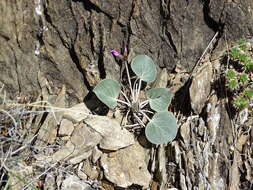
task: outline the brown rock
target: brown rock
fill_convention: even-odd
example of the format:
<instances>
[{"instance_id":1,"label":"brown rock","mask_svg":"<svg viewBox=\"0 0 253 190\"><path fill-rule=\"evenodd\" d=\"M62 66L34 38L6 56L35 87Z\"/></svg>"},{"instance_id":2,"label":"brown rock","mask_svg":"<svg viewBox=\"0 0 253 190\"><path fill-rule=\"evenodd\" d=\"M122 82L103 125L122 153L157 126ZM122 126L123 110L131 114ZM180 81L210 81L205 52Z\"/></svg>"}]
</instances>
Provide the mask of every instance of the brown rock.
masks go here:
<instances>
[{"instance_id":1,"label":"brown rock","mask_svg":"<svg viewBox=\"0 0 253 190\"><path fill-rule=\"evenodd\" d=\"M122 149L118 151L112 156L108 154L104 154L101 159L101 164L104 170L105 177L110 181L118 186L123 187L127 187L133 184L137 184L138 185L143 186L143 188L147 188L148 187L151 180L151 176L147 169L147 164L145 161L146 157L146 153L144 149L137 143L124 149Z\"/></svg>"},{"instance_id":2,"label":"brown rock","mask_svg":"<svg viewBox=\"0 0 253 190\"><path fill-rule=\"evenodd\" d=\"M102 137L102 139L100 143L100 148L108 150L117 150L131 145L134 144L134 138L133 134L128 131L124 128L121 127L119 123L116 119L111 119L105 116L95 116L93 117L85 120L85 124L86 123L94 130L99 133Z\"/></svg>"},{"instance_id":3,"label":"brown rock","mask_svg":"<svg viewBox=\"0 0 253 190\"><path fill-rule=\"evenodd\" d=\"M59 150L55 153L53 154L52 159L53 162L57 162L63 160L67 160L72 164L76 164L89 157L92 153L93 148L101 141L102 137L95 131L84 124L80 124L75 128L69 141Z\"/></svg>"},{"instance_id":4,"label":"brown rock","mask_svg":"<svg viewBox=\"0 0 253 190\"><path fill-rule=\"evenodd\" d=\"M63 117L66 118L74 123L77 123L87 118L91 115L91 112L90 111L84 103L79 103L81 104L78 104L72 107L65 110L63 114Z\"/></svg>"},{"instance_id":5,"label":"brown rock","mask_svg":"<svg viewBox=\"0 0 253 190\"><path fill-rule=\"evenodd\" d=\"M58 132L58 136L62 138L64 140L68 140L74 129L74 126L72 122L66 119L63 119L61 122Z\"/></svg>"}]
</instances>

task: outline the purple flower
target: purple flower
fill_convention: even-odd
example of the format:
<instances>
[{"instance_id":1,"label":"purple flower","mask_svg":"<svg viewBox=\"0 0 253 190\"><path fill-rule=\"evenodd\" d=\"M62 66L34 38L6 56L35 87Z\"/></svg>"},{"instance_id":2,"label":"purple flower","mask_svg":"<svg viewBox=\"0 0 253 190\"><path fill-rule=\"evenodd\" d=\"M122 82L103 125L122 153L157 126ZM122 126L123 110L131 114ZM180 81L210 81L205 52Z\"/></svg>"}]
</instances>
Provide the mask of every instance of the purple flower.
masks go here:
<instances>
[{"instance_id":1,"label":"purple flower","mask_svg":"<svg viewBox=\"0 0 253 190\"><path fill-rule=\"evenodd\" d=\"M109 51L115 56L117 57L121 55L118 51L114 50Z\"/></svg>"}]
</instances>

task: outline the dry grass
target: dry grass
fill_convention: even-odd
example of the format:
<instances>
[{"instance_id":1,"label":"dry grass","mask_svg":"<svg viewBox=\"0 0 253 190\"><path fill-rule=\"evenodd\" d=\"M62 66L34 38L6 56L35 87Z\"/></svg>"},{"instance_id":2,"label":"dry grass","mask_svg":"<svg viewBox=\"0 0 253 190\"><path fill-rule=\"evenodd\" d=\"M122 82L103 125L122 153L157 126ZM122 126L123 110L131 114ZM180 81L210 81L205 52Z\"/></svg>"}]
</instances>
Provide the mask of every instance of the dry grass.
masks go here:
<instances>
[{"instance_id":1,"label":"dry grass","mask_svg":"<svg viewBox=\"0 0 253 190\"><path fill-rule=\"evenodd\" d=\"M58 144L41 146L36 146L35 143L42 120L51 113L57 125L60 121L57 120L56 113L59 112L69 111L78 112L67 108L54 107L47 101L26 102L12 101L7 100L6 97L3 86L0 90L0 190L15 189L39 189L48 174L53 176L66 175L73 175L75 168L70 165L66 166L65 163L55 163L53 164L44 159L39 159L38 155L47 155L62 147Z\"/></svg>"}]
</instances>

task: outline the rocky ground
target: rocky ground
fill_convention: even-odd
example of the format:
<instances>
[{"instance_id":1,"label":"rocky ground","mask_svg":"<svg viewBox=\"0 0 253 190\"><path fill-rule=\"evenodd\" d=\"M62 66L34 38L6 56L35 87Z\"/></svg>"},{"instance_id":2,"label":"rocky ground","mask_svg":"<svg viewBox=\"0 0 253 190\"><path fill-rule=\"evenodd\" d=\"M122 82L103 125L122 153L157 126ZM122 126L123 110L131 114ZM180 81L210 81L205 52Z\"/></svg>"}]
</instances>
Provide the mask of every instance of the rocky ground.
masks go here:
<instances>
[{"instance_id":1,"label":"rocky ground","mask_svg":"<svg viewBox=\"0 0 253 190\"><path fill-rule=\"evenodd\" d=\"M253 132L252 127L252 110L246 109L231 115L222 79L225 74L221 64L223 59L212 60L210 56L206 56L204 60L199 62L191 74L176 68L174 73L168 74L165 70L161 70L158 83L162 86L167 86L175 95L171 108L177 117L179 130L177 137L173 142L166 145L154 146L147 141L142 131L137 135L120 126L121 117L109 112L105 115L98 115L88 109L85 103L80 103L70 108L66 108L66 89L64 85L57 95L48 93L51 87L46 78L39 74L39 80L43 86L41 95L34 101L21 97L15 101L4 99L4 86L1 91L1 189L42 189L46 190L61 189L107 189L174 189L250 189L252 185L252 169L253 164L252 145ZM93 99L87 99L88 103Z\"/></svg>"},{"instance_id":2,"label":"rocky ground","mask_svg":"<svg viewBox=\"0 0 253 190\"><path fill-rule=\"evenodd\" d=\"M172 190L183 189L206 190L248 190L253 188L253 128L252 104L247 109L237 110L232 105L233 95L228 89L225 76L230 58L229 51L238 39L246 39L248 44L252 47L253 25L253 7L252 0L238 1L203 0L179 1L160 0L162 1L134 0L125 1L109 0L98 1L94 0L61 0L57 1L35 0L21 0L16 2L8 1L0 1L0 152L0 189L30 189L53 190L131 189ZM149 55L155 62L160 73L156 85L170 89L174 95L170 109L177 118L178 134L174 141L165 145L154 146L147 141L142 131L132 131L120 126L121 114L113 112L95 98L92 90L99 81L106 78L119 80L122 64L109 53L111 49L119 50L127 46L131 56L142 54Z\"/></svg>"}]
</instances>

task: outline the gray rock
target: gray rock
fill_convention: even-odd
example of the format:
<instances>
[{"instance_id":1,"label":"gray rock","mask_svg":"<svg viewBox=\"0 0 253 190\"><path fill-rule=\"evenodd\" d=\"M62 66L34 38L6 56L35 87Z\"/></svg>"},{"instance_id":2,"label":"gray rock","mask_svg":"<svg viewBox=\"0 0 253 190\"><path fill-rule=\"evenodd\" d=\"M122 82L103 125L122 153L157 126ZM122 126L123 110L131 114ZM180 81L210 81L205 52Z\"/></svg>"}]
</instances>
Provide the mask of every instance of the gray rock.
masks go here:
<instances>
[{"instance_id":1,"label":"gray rock","mask_svg":"<svg viewBox=\"0 0 253 190\"><path fill-rule=\"evenodd\" d=\"M132 133L121 127L118 121L114 119L111 119L105 116L93 116L95 117L85 120L85 121L89 126L90 127L99 133L102 137L102 139L100 143L100 148L108 150L117 150L128 146L134 144L134 137Z\"/></svg>"},{"instance_id":2,"label":"gray rock","mask_svg":"<svg viewBox=\"0 0 253 190\"><path fill-rule=\"evenodd\" d=\"M211 83L213 75L212 69L211 62L206 62L208 63L203 64L197 72L195 76L193 78L192 83L190 87L190 94L191 104L192 108L196 114L200 114L207 100L207 98L210 93Z\"/></svg>"},{"instance_id":3,"label":"gray rock","mask_svg":"<svg viewBox=\"0 0 253 190\"><path fill-rule=\"evenodd\" d=\"M82 167L81 171L82 171L87 175L88 179L93 180L94 180L98 179L99 173L100 170L95 166L91 163L89 159L86 159L86 160L82 162Z\"/></svg>"},{"instance_id":4,"label":"gray rock","mask_svg":"<svg viewBox=\"0 0 253 190\"><path fill-rule=\"evenodd\" d=\"M243 124L248 120L249 114L248 108L246 108L242 110L239 112L239 122L241 126Z\"/></svg>"},{"instance_id":5,"label":"gray rock","mask_svg":"<svg viewBox=\"0 0 253 190\"><path fill-rule=\"evenodd\" d=\"M101 164L104 170L105 177L110 181L118 186L126 188L127 187L133 184L137 184L138 185L143 186L143 188L147 188L148 187L151 180L151 176L148 170L147 169L147 163L145 162L146 154L147 154L144 149L145 148L141 147L138 143L135 143L135 144L126 148L120 150L116 152L109 154L103 154L102 158L101 159Z\"/></svg>"},{"instance_id":6,"label":"gray rock","mask_svg":"<svg viewBox=\"0 0 253 190\"><path fill-rule=\"evenodd\" d=\"M56 184L56 180L55 176L52 175L54 174L48 173L46 176L44 185L44 189L47 190L53 190L57 189Z\"/></svg>"},{"instance_id":7,"label":"gray rock","mask_svg":"<svg viewBox=\"0 0 253 190\"><path fill-rule=\"evenodd\" d=\"M63 119L60 124L60 126L58 132L58 136L59 136L64 140L68 140L74 129L74 126L72 122L66 119Z\"/></svg>"},{"instance_id":8,"label":"gray rock","mask_svg":"<svg viewBox=\"0 0 253 190\"><path fill-rule=\"evenodd\" d=\"M85 119L91 115L91 113L89 109L88 109L84 103L79 103L81 104L78 104L68 109L65 110L67 111L64 111L63 117L66 118L74 123L80 122L81 121Z\"/></svg>"},{"instance_id":9,"label":"gray rock","mask_svg":"<svg viewBox=\"0 0 253 190\"><path fill-rule=\"evenodd\" d=\"M67 176L63 182L62 181L62 185L61 190L94 190L90 185L88 182L81 180L76 176L70 175L72 176Z\"/></svg>"},{"instance_id":10,"label":"gray rock","mask_svg":"<svg viewBox=\"0 0 253 190\"><path fill-rule=\"evenodd\" d=\"M88 126L84 124L80 124L75 128L73 133L69 141L59 150L55 153L54 153L52 157L52 161L55 162L63 160L67 160L72 164L76 164L89 157L92 153L93 148L101 141L102 137L95 131L91 128L87 127Z\"/></svg>"},{"instance_id":11,"label":"gray rock","mask_svg":"<svg viewBox=\"0 0 253 190\"><path fill-rule=\"evenodd\" d=\"M92 162L95 163L98 161L98 160L102 155L103 154L102 151L101 151L96 147L95 146L92 152Z\"/></svg>"},{"instance_id":12,"label":"gray rock","mask_svg":"<svg viewBox=\"0 0 253 190\"><path fill-rule=\"evenodd\" d=\"M212 95L214 96L211 96L208 102L207 107L207 111L206 109L207 115L207 125L209 132L209 141L213 144L215 143L217 136L217 132L220 126L221 112L218 100L218 97L216 95Z\"/></svg>"},{"instance_id":13,"label":"gray rock","mask_svg":"<svg viewBox=\"0 0 253 190\"><path fill-rule=\"evenodd\" d=\"M152 88L165 88L167 87L168 79L168 73L166 69L167 68L164 68L160 70L157 75L156 79L151 85Z\"/></svg>"},{"instance_id":14,"label":"gray rock","mask_svg":"<svg viewBox=\"0 0 253 190\"><path fill-rule=\"evenodd\" d=\"M51 87L45 77L39 73L38 72L38 76L42 90L42 94L43 100L41 103L42 107L43 105L47 106L47 109L50 114L43 120L42 117L41 120L43 121L42 124L39 129L37 138L36 139L35 145L39 147L45 146L49 144L53 144L55 141L57 134L57 126L60 122L62 118L63 114L63 112L57 110L57 108L64 108L66 103L66 88L67 87L63 86L60 92L57 96L53 95L50 95L50 90L47 90L51 88Z\"/></svg>"},{"instance_id":15,"label":"gray rock","mask_svg":"<svg viewBox=\"0 0 253 190\"><path fill-rule=\"evenodd\" d=\"M170 2L150 1L136 2L132 0L121 2L114 0L103 2L93 0L85 3L78 1L66 1L56 2L38 1L40 5L29 4L29 0L18 2L17 6L26 7L26 11L19 9L15 10L15 14L10 14L13 10L13 5L2 1L0 7L6 7L1 13L2 20L0 22L1 28L0 32L1 56L1 70L0 81L7 85L8 94L14 94L34 91L38 92L39 88L36 74L40 69L56 88L67 83L67 91L71 98L71 102L81 101L88 92L83 82L84 74L91 86L95 85L105 73L100 73L100 61L104 62L103 66L107 76L117 78L119 74L119 67L107 51L112 48L119 50L124 39L128 38L130 42L125 45L130 45L136 53L151 54L158 65L172 70L179 61L185 68L192 67L206 47L215 32L222 29L225 24L226 40L231 41L246 37L251 36L253 27L252 14L253 5L251 0L225 3L218 0L200 2L199 0ZM217 44L225 50L225 43ZM94 7L86 11L88 6ZM46 20L50 16L50 23ZM94 11L95 6L98 11Z\"/></svg>"}]
</instances>

